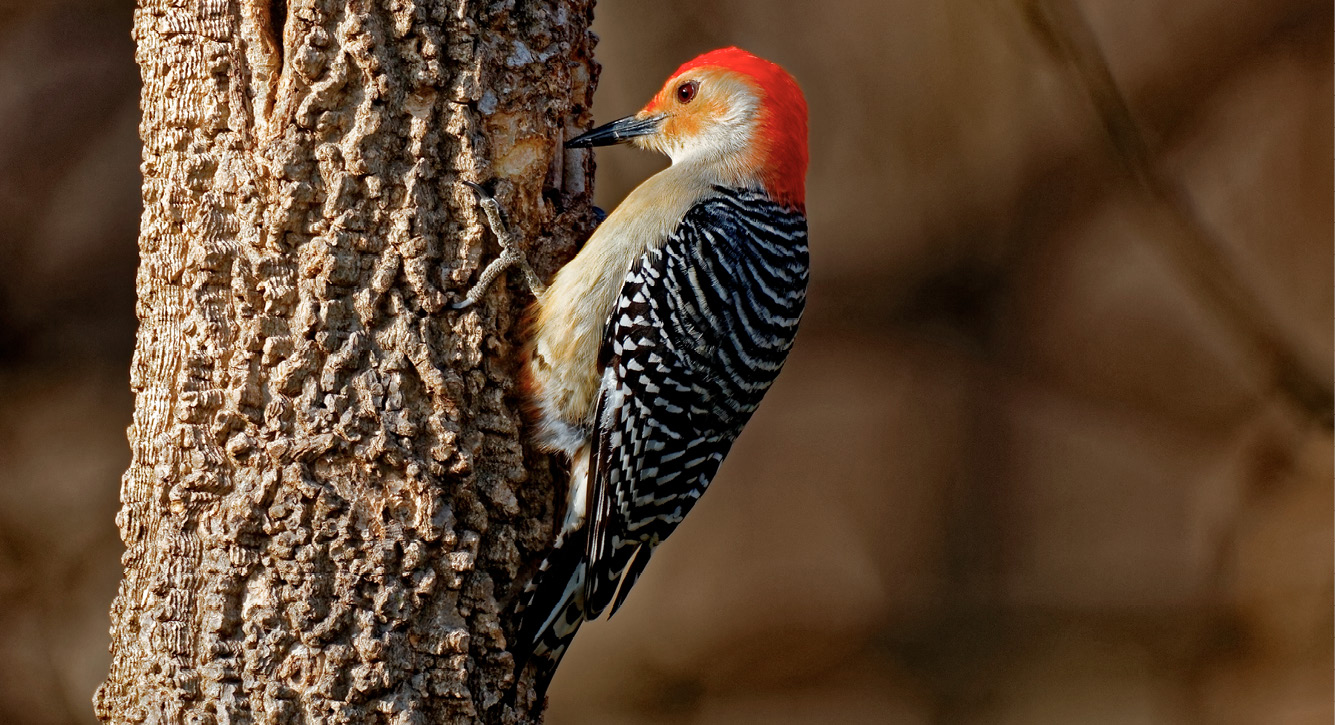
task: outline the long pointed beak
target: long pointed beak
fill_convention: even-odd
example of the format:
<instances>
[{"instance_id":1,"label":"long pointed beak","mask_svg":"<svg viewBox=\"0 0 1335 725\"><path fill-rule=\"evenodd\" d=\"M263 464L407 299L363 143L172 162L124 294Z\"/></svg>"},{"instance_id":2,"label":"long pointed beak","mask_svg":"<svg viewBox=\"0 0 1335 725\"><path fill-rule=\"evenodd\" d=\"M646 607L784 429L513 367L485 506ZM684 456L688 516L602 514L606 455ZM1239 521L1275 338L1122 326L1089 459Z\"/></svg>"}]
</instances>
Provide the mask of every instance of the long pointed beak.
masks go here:
<instances>
[{"instance_id":1,"label":"long pointed beak","mask_svg":"<svg viewBox=\"0 0 1335 725\"><path fill-rule=\"evenodd\" d=\"M610 145L624 142L634 137L648 135L656 132L663 117L657 116L642 118L629 116L606 124L565 142L565 148L584 148Z\"/></svg>"}]
</instances>

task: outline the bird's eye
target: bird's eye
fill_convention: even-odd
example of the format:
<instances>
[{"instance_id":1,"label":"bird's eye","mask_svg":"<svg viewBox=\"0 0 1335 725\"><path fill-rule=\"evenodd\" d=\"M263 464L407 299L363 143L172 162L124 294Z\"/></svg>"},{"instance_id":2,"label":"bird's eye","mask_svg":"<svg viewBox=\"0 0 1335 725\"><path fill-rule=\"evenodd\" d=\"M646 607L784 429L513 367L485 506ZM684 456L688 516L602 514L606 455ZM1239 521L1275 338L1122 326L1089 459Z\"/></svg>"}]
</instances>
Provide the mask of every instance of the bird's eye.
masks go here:
<instances>
[{"instance_id":1,"label":"bird's eye","mask_svg":"<svg viewBox=\"0 0 1335 725\"><path fill-rule=\"evenodd\" d=\"M678 86L676 90L676 95L679 103L686 104L690 102L695 98L698 88L698 83L694 81L687 81Z\"/></svg>"}]
</instances>

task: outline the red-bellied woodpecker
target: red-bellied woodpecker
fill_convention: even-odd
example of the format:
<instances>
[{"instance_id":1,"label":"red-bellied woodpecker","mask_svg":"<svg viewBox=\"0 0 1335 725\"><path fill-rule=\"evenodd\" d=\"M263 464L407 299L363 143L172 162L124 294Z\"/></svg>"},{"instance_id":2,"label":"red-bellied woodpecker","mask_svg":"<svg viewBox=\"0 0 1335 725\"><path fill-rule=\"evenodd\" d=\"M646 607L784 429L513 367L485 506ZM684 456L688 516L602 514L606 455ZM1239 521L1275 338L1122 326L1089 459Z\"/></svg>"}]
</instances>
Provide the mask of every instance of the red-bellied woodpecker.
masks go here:
<instances>
[{"instance_id":1,"label":"red-bellied woodpecker","mask_svg":"<svg viewBox=\"0 0 1335 725\"><path fill-rule=\"evenodd\" d=\"M798 85L781 67L734 47L703 54L679 68L641 111L572 139L566 147L602 146L625 141L670 155L673 164L641 184L600 225L577 256L543 289L505 233L494 201L484 196L483 204L506 252L486 270L463 306L476 300L502 267L519 262L537 296L524 370L525 388L537 420L538 443L570 457L571 475L563 524L553 549L525 593L521 639L511 648L538 663L537 688L543 691L580 624L618 609L650 558L704 492L743 427L778 374L792 344L805 301L809 265L803 193L807 163L807 106Z\"/></svg>"}]
</instances>

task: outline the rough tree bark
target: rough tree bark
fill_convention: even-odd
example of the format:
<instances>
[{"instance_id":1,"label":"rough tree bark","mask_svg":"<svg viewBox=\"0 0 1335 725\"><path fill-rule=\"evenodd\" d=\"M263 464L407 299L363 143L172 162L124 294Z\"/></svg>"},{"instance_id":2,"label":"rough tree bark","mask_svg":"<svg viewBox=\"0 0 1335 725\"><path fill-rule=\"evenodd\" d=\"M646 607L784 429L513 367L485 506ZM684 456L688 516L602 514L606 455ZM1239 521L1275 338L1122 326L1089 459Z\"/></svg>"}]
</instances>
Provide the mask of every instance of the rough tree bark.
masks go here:
<instances>
[{"instance_id":1,"label":"rough tree bark","mask_svg":"<svg viewBox=\"0 0 1335 725\"><path fill-rule=\"evenodd\" d=\"M540 720L542 704L515 678L505 635L513 630L511 600L550 536L554 506L547 460L525 450L510 389L516 366L515 322L527 295L500 288L465 314L448 310L496 249L463 178L491 184L541 272L550 275L590 225L587 158L560 150L562 136L586 123L597 68L591 59L591 0L298 0L141 0L133 25L142 77L143 211L137 286L140 326L131 377L136 402L118 524L125 544L124 577L112 610L112 667L94 702L105 722L194 723L526 722Z\"/></svg>"}]
</instances>

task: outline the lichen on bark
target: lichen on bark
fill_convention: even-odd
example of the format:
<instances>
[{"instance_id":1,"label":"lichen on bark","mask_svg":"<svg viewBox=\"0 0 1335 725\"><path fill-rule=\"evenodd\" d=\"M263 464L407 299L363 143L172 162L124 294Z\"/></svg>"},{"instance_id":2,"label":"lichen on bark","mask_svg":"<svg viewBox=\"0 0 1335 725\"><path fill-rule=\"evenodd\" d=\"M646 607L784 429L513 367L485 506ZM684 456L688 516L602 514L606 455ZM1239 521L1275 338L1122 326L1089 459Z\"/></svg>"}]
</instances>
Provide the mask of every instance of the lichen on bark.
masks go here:
<instances>
[{"instance_id":1,"label":"lichen on bark","mask_svg":"<svg viewBox=\"0 0 1335 725\"><path fill-rule=\"evenodd\" d=\"M130 380L136 399L118 523L125 546L124 577L112 610L112 667L94 702L103 722L198 723L526 722L540 720L542 705L515 676L505 634L513 631L512 599L550 537L554 500L549 461L526 447L512 391L523 290L500 288L472 310L448 310L495 249L463 178L490 184L541 273L551 274L590 226L589 159L561 149L561 139L586 123L597 67L592 61L591 0L469 2L465 0L198 0L141 0L133 26L142 78L143 203L137 309L140 323Z\"/></svg>"}]
</instances>

